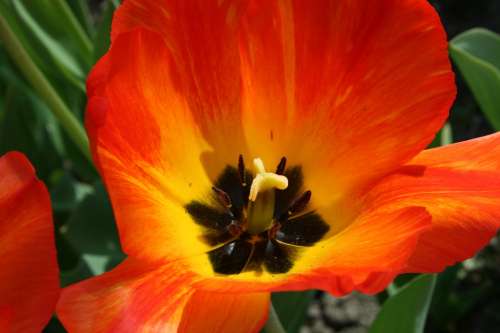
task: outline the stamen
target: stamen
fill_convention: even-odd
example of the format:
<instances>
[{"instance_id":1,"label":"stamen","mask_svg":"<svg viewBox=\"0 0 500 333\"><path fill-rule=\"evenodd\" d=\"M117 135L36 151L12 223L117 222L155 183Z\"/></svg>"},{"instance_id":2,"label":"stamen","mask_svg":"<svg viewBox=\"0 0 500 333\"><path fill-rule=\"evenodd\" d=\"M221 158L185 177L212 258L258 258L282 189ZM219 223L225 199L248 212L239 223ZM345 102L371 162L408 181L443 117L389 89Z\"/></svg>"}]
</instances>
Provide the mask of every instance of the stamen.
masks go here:
<instances>
[{"instance_id":1,"label":"stamen","mask_svg":"<svg viewBox=\"0 0 500 333\"><path fill-rule=\"evenodd\" d=\"M231 208L232 206L232 204L230 196L224 191L214 186L212 186L212 190L214 191L217 196L218 199L222 205L227 208Z\"/></svg>"},{"instance_id":2,"label":"stamen","mask_svg":"<svg viewBox=\"0 0 500 333\"><path fill-rule=\"evenodd\" d=\"M301 196L294 200L288 209L288 215L299 213L305 209L311 198L311 191L307 190L309 191L304 192Z\"/></svg>"},{"instance_id":3,"label":"stamen","mask_svg":"<svg viewBox=\"0 0 500 333\"><path fill-rule=\"evenodd\" d=\"M201 239L214 249L207 253L214 272L218 274L230 275L245 272L254 272L257 277L265 270L271 274L281 274L290 271L301 248L311 246L322 239L329 232L329 226L318 213L308 207L311 197L311 191L300 192L304 184L301 166L287 166L287 159L283 156L277 166L275 173L267 172L261 159L257 158L253 162L257 173L246 169L243 158L240 154L237 166L227 165L215 182L212 191L211 200L198 201L194 200L185 205L186 211L201 229Z\"/></svg>"},{"instance_id":4,"label":"stamen","mask_svg":"<svg viewBox=\"0 0 500 333\"><path fill-rule=\"evenodd\" d=\"M245 166L243 158L244 157L240 154L238 158L238 172L240 179L241 184L245 187L247 185L246 183Z\"/></svg>"},{"instance_id":5,"label":"stamen","mask_svg":"<svg viewBox=\"0 0 500 333\"><path fill-rule=\"evenodd\" d=\"M286 157L282 157L278 165L276 170L276 174L281 175L283 175L286 165L287 160Z\"/></svg>"}]
</instances>

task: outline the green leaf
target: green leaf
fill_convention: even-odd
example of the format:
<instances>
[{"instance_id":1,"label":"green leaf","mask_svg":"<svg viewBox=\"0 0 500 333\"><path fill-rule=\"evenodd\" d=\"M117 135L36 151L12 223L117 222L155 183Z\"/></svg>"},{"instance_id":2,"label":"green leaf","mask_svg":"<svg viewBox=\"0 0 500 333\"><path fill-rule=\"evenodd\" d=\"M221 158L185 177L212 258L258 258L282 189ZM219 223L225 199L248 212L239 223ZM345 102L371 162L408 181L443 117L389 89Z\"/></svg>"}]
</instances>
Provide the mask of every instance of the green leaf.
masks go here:
<instances>
[{"instance_id":1,"label":"green leaf","mask_svg":"<svg viewBox=\"0 0 500 333\"><path fill-rule=\"evenodd\" d=\"M13 6L20 18L39 42L40 41L60 71L69 81L77 86L83 91L85 91L84 80L86 72L71 53L67 51L66 46L54 38L45 30L46 26L41 24L32 16L33 8L30 8L31 12L26 8L22 1L14 0L13 2Z\"/></svg>"},{"instance_id":2,"label":"green leaf","mask_svg":"<svg viewBox=\"0 0 500 333\"><path fill-rule=\"evenodd\" d=\"M68 221L64 233L66 238L78 252L83 254L106 255L112 256L121 255L120 245L111 207L107 194L101 182L97 182L93 187L93 191L84 198L77 207Z\"/></svg>"},{"instance_id":3,"label":"green leaf","mask_svg":"<svg viewBox=\"0 0 500 333\"><path fill-rule=\"evenodd\" d=\"M105 5L104 9L101 15L100 20L97 27L97 31L94 40L94 60L96 61L103 56L108 49L110 45L110 41L111 25L114 12L118 6L112 0L108 0Z\"/></svg>"},{"instance_id":4,"label":"green leaf","mask_svg":"<svg viewBox=\"0 0 500 333\"><path fill-rule=\"evenodd\" d=\"M300 328L306 317L309 304L313 298L315 291L307 291L303 292L290 292L272 293L272 301L280 320L287 333L292 333L299 332Z\"/></svg>"},{"instance_id":5,"label":"green leaf","mask_svg":"<svg viewBox=\"0 0 500 333\"><path fill-rule=\"evenodd\" d=\"M54 169L57 169L61 163L60 155L62 147L58 147L59 129L55 120L50 112L29 89L23 89L23 84L14 79L7 81L10 83L3 98L3 106L2 115L0 118L0 154L13 150L21 151L26 154L35 167L39 178L46 179ZM4 77L3 67L0 71L0 78Z\"/></svg>"},{"instance_id":6,"label":"green leaf","mask_svg":"<svg viewBox=\"0 0 500 333\"><path fill-rule=\"evenodd\" d=\"M51 197L52 207L55 212L65 212L72 211L76 208L77 204L81 202L85 196L92 192L93 188L87 184L79 182L67 172L62 172L62 175L56 180L51 188Z\"/></svg>"},{"instance_id":7,"label":"green leaf","mask_svg":"<svg viewBox=\"0 0 500 333\"><path fill-rule=\"evenodd\" d=\"M79 21L83 26L87 32L89 36L93 36L95 34L95 30L94 23L90 7L91 3L87 0L68 0L68 4L71 8L75 15Z\"/></svg>"},{"instance_id":8,"label":"green leaf","mask_svg":"<svg viewBox=\"0 0 500 333\"><path fill-rule=\"evenodd\" d=\"M436 281L436 275L421 275L400 289L384 303L380 312L374 322L369 332L372 333L421 333L423 332Z\"/></svg>"},{"instance_id":9,"label":"green leaf","mask_svg":"<svg viewBox=\"0 0 500 333\"><path fill-rule=\"evenodd\" d=\"M76 283L89 278L93 276L93 274L91 270L88 266L87 262L82 259L80 259L75 267L69 270L61 270L60 276L61 282L61 286L64 287L68 286L68 285Z\"/></svg>"},{"instance_id":10,"label":"green leaf","mask_svg":"<svg viewBox=\"0 0 500 333\"><path fill-rule=\"evenodd\" d=\"M500 36L497 34L482 28L474 28L463 33L455 37L450 43L450 55L462 74L483 112L487 118L496 130L500 130Z\"/></svg>"}]
</instances>

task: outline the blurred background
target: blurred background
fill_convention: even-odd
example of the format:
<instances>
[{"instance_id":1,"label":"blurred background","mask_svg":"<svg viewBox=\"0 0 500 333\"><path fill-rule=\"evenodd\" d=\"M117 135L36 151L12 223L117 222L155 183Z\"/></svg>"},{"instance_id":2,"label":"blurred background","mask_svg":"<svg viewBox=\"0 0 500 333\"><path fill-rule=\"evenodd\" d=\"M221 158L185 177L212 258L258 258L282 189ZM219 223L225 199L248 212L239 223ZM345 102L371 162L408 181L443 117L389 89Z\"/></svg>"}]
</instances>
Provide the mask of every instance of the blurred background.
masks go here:
<instances>
[{"instance_id":1,"label":"blurred background","mask_svg":"<svg viewBox=\"0 0 500 333\"><path fill-rule=\"evenodd\" d=\"M92 66L108 48L110 24L113 12L119 4L119 0L0 0L0 12L41 74L53 88L52 95L39 92L25 76L2 43L0 47L0 155L12 150L23 151L36 167L39 177L48 185L53 204L62 284L67 285L110 269L123 259L108 198L96 172L88 158L66 134L50 109L57 106L57 99L81 121L85 105L85 77ZM276 294L273 298L280 316L289 332L346 333L379 332L369 329L384 304L401 290L411 298L412 294L433 296L425 326L425 333L482 333L497 332L500 325L500 243L496 239L474 258L450 268L438 276L434 293L425 280L420 280L422 290L411 276L401 276L386 292L373 297L355 294L346 298L337 299L318 291ZM434 142L435 146L472 138L500 130L500 39L493 33L472 28L482 27L500 33L500 0L436 0L431 2L439 12L452 44L450 49L457 75L458 95L448 124ZM55 317L45 329L45 333L65 332ZM483 73L479 78L473 73ZM403 286L413 283L408 289Z\"/></svg>"}]
</instances>

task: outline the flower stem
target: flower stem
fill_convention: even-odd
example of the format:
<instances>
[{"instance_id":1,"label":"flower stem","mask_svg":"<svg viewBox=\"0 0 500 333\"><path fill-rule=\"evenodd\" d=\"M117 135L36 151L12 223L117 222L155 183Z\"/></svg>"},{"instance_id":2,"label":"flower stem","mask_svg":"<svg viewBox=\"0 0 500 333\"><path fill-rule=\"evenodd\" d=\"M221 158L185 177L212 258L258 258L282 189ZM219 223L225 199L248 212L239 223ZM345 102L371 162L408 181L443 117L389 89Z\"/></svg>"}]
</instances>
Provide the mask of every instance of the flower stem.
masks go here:
<instances>
[{"instance_id":1,"label":"flower stem","mask_svg":"<svg viewBox=\"0 0 500 333\"><path fill-rule=\"evenodd\" d=\"M3 7L0 6L0 39L3 43L11 58L17 65L26 78L39 95L49 107L49 108L61 124L69 136L84 155L91 161L91 157L87 137L82 125L65 104L50 83L36 65L24 48L19 40L10 27L6 19L3 11Z\"/></svg>"},{"instance_id":2,"label":"flower stem","mask_svg":"<svg viewBox=\"0 0 500 333\"><path fill-rule=\"evenodd\" d=\"M269 313L269 317L264 327L264 331L267 333L286 333L286 332L276 312L272 303L270 303Z\"/></svg>"}]
</instances>

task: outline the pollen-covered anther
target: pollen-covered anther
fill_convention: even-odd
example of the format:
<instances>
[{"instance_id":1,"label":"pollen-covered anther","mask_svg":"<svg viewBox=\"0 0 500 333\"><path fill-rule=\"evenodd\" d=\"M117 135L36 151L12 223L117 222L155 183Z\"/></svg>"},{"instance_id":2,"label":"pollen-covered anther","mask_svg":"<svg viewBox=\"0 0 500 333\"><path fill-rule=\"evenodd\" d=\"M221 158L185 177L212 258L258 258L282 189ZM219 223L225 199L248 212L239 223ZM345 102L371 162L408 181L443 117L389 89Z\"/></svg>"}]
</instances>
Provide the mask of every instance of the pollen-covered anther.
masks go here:
<instances>
[{"instance_id":1,"label":"pollen-covered anther","mask_svg":"<svg viewBox=\"0 0 500 333\"><path fill-rule=\"evenodd\" d=\"M257 173L251 184L250 192L249 196L249 200L255 202L259 193L273 189L285 190L288 186L288 180L285 176L270 172L266 172L263 162L260 158L255 158L253 161Z\"/></svg>"}]
</instances>

